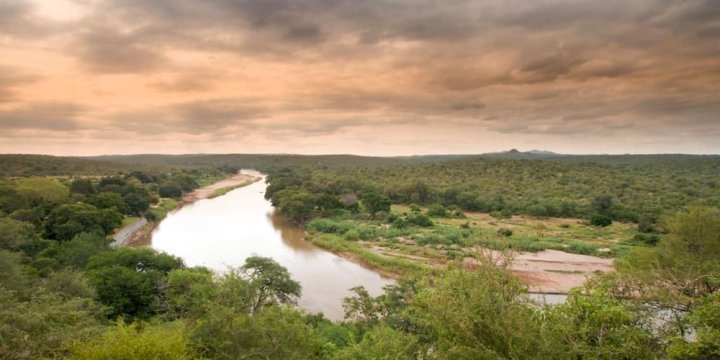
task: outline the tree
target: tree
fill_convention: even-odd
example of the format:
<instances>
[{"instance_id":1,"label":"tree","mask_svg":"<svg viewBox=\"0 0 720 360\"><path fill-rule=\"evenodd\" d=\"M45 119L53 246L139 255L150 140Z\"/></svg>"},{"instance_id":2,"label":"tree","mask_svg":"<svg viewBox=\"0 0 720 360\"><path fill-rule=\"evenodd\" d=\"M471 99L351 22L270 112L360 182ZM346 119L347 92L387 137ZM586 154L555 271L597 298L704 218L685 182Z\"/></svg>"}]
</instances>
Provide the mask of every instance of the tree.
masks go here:
<instances>
[{"instance_id":1,"label":"tree","mask_svg":"<svg viewBox=\"0 0 720 360\"><path fill-rule=\"evenodd\" d=\"M306 323L304 316L296 310L288 308L272 306L252 315L244 314L234 314L221 307L214 307L202 320L197 322L191 331L191 340L193 347L201 357L220 360L251 359L277 359L300 360L321 358L322 340Z\"/></svg>"},{"instance_id":2,"label":"tree","mask_svg":"<svg viewBox=\"0 0 720 360\"><path fill-rule=\"evenodd\" d=\"M674 320L666 323L666 331L681 337L687 333L684 317L688 312L692 312L708 295L717 293L720 287L720 210L714 208L692 207L666 220L664 226L670 232L653 248L641 247L634 248L628 255L616 261L618 271L613 276L614 283L612 290L615 296L632 300L651 313L667 318L669 313Z\"/></svg>"},{"instance_id":3,"label":"tree","mask_svg":"<svg viewBox=\"0 0 720 360\"><path fill-rule=\"evenodd\" d=\"M31 206L35 206L45 202L55 204L61 203L67 199L69 195L69 191L68 188L56 180L51 178L24 178L19 180L18 180L15 188L18 194L19 195L27 200Z\"/></svg>"},{"instance_id":4,"label":"tree","mask_svg":"<svg viewBox=\"0 0 720 360\"><path fill-rule=\"evenodd\" d=\"M59 267L68 267L80 270L84 269L91 257L102 252L109 250L108 242L104 236L93 233L80 233L71 240L64 242L55 242L46 249L39 253L39 258L50 258L54 260Z\"/></svg>"},{"instance_id":5,"label":"tree","mask_svg":"<svg viewBox=\"0 0 720 360\"><path fill-rule=\"evenodd\" d=\"M155 314L160 308L158 301L162 294L160 287L169 272L184 267L183 262L178 258L146 248L119 248L112 251L100 253L90 258L86 268L86 273L90 282L97 290L99 300L111 308L110 317L124 316L129 317L147 318Z\"/></svg>"},{"instance_id":6,"label":"tree","mask_svg":"<svg viewBox=\"0 0 720 360\"><path fill-rule=\"evenodd\" d=\"M169 272L166 281L162 287L166 310L181 319L187 318L194 319L198 319L204 315L205 307L208 302L212 302L217 295L217 287L213 280L213 273L209 270L205 268L189 268L185 269L176 269Z\"/></svg>"},{"instance_id":7,"label":"tree","mask_svg":"<svg viewBox=\"0 0 720 360\"><path fill-rule=\"evenodd\" d=\"M63 241L72 239L74 236L83 232L92 232L103 235L109 234L114 229L120 226L122 222L122 215L116 209L103 209L99 210L92 205L79 203L80 204L71 204L61 205L52 210L48 216L45 226L45 232L47 237L54 239Z\"/></svg>"},{"instance_id":8,"label":"tree","mask_svg":"<svg viewBox=\"0 0 720 360\"><path fill-rule=\"evenodd\" d=\"M107 209L114 208L118 211L122 213L128 213L129 209L128 205L126 204L121 195L116 193L110 192L103 192L95 194L88 197L86 202L100 209Z\"/></svg>"},{"instance_id":9,"label":"tree","mask_svg":"<svg viewBox=\"0 0 720 360\"><path fill-rule=\"evenodd\" d=\"M248 277L251 286L254 290L254 298L252 307L252 311L256 312L262 307L275 304L296 304L301 294L301 289L300 284L292 279L289 273L286 269L270 258L255 256L250 256L240 270Z\"/></svg>"},{"instance_id":10,"label":"tree","mask_svg":"<svg viewBox=\"0 0 720 360\"><path fill-rule=\"evenodd\" d=\"M29 255L34 255L43 247L44 243L35 232L34 227L30 224L24 222L6 218L0 218L0 249L5 249L13 251L21 251Z\"/></svg>"},{"instance_id":11,"label":"tree","mask_svg":"<svg viewBox=\"0 0 720 360\"><path fill-rule=\"evenodd\" d=\"M391 207L391 203L390 199L382 195L380 195L374 192L367 192L363 194L362 199L363 204L370 215L370 218L373 219L377 213L383 211L390 212Z\"/></svg>"},{"instance_id":12,"label":"tree","mask_svg":"<svg viewBox=\"0 0 720 360\"><path fill-rule=\"evenodd\" d=\"M16 359L62 358L66 356L65 348L76 341L80 341L97 332L101 327L102 307L89 298L62 295L57 293L40 289L32 294L32 301L23 301L15 296L10 292L0 287L0 345L0 353L3 358Z\"/></svg>"},{"instance_id":13,"label":"tree","mask_svg":"<svg viewBox=\"0 0 720 360\"><path fill-rule=\"evenodd\" d=\"M420 347L418 340L414 336L391 328L386 325L382 324L373 328L364 334L360 342L338 352L334 357L336 359L361 360L388 359L411 359L418 358Z\"/></svg>"},{"instance_id":14,"label":"tree","mask_svg":"<svg viewBox=\"0 0 720 360\"><path fill-rule=\"evenodd\" d=\"M612 196L608 195L602 195L594 198L592 202L592 208L597 212L601 214L608 215L610 210L613 205L613 200Z\"/></svg>"},{"instance_id":15,"label":"tree","mask_svg":"<svg viewBox=\"0 0 720 360\"><path fill-rule=\"evenodd\" d=\"M612 218L606 215L600 214L596 214L591 217L590 222L591 225L601 227L606 227L612 224Z\"/></svg>"},{"instance_id":16,"label":"tree","mask_svg":"<svg viewBox=\"0 0 720 360\"><path fill-rule=\"evenodd\" d=\"M76 343L71 349L73 359L84 360L129 360L142 359L175 360L193 359L197 358L190 350L182 323L170 323L146 326L141 324L127 325L119 321L116 326L108 330L101 336L89 341Z\"/></svg>"},{"instance_id":17,"label":"tree","mask_svg":"<svg viewBox=\"0 0 720 360\"><path fill-rule=\"evenodd\" d=\"M127 193L123 198L128 207L128 212L131 214L140 215L146 211L147 211L151 203L152 199L150 195L146 190L142 189L136 189Z\"/></svg>"},{"instance_id":18,"label":"tree","mask_svg":"<svg viewBox=\"0 0 720 360\"><path fill-rule=\"evenodd\" d=\"M716 293L706 296L688 317L689 323L696 332L697 336L696 340L691 342L682 337L675 337L669 346L668 351L669 358L674 359L686 359L690 360L713 359L720 357L720 291Z\"/></svg>"},{"instance_id":19,"label":"tree","mask_svg":"<svg viewBox=\"0 0 720 360\"><path fill-rule=\"evenodd\" d=\"M80 179L76 179L71 182L70 189L70 194L77 194L88 195L94 193L95 189L93 184L91 180L86 178L82 178Z\"/></svg>"},{"instance_id":20,"label":"tree","mask_svg":"<svg viewBox=\"0 0 720 360\"><path fill-rule=\"evenodd\" d=\"M440 359L475 359L526 358L530 354L537 358L557 358L556 354L562 353L561 343L544 331L541 319L525 300L526 286L507 270L509 259L497 263L492 259L480 257L480 263L472 272L459 268L452 268L432 280L432 286L424 286L415 297L410 310L419 317L419 322L427 325L431 337L436 339L432 346L435 356Z\"/></svg>"},{"instance_id":21,"label":"tree","mask_svg":"<svg viewBox=\"0 0 720 360\"><path fill-rule=\"evenodd\" d=\"M159 194L161 197L172 198L179 198L181 197L183 193L182 189L178 186L174 184L165 184L159 187Z\"/></svg>"},{"instance_id":22,"label":"tree","mask_svg":"<svg viewBox=\"0 0 720 360\"><path fill-rule=\"evenodd\" d=\"M565 356L575 359L593 358L598 359L653 359L657 357L653 350L655 346L651 331L643 327L641 318L630 308L611 296L605 283L597 286L587 286L582 289L575 289L569 295L566 303L553 309L547 323L553 328L552 332L561 337L568 348Z\"/></svg>"},{"instance_id":23,"label":"tree","mask_svg":"<svg viewBox=\"0 0 720 360\"><path fill-rule=\"evenodd\" d=\"M282 214L292 221L300 223L307 221L312 217L316 209L317 196L305 190L289 189L285 189L277 192L273 195L272 200L273 205L279 208Z\"/></svg>"}]
</instances>

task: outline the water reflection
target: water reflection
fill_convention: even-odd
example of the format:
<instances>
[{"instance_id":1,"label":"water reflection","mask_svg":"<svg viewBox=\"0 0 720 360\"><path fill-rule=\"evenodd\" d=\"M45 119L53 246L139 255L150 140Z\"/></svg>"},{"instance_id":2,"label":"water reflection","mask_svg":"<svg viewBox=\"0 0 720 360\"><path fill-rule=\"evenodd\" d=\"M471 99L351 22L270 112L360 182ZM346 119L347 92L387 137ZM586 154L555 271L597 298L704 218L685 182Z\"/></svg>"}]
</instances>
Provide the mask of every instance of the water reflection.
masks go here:
<instances>
[{"instance_id":1,"label":"water reflection","mask_svg":"<svg viewBox=\"0 0 720 360\"><path fill-rule=\"evenodd\" d=\"M159 225L152 234L152 247L183 258L188 266L204 266L219 272L226 271L228 267L242 266L246 258L254 254L270 257L287 268L295 279L301 283L303 292L299 305L312 312L322 312L331 319L341 319L343 314L341 299L350 295L349 289L363 284L373 295L381 294L383 286L392 283L391 279L382 278L379 274L319 248L304 240L304 231L275 213L270 203L264 199L265 182L260 181L246 187L235 190L222 197L198 201L170 214Z\"/></svg>"}]
</instances>

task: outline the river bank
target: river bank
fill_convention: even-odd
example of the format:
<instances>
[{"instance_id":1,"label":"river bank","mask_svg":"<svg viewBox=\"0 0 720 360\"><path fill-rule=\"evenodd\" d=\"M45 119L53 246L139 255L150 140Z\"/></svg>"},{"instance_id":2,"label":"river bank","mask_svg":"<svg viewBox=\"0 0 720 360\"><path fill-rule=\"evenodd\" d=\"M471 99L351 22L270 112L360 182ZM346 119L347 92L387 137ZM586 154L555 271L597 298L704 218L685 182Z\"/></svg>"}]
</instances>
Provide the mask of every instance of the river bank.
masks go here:
<instances>
[{"instance_id":1,"label":"river bank","mask_svg":"<svg viewBox=\"0 0 720 360\"><path fill-rule=\"evenodd\" d=\"M459 262L470 269L478 264L477 256L487 255L496 258L501 252L477 245L464 248L453 246L421 244L406 236L391 238L381 235L365 240L355 239L349 241L345 235L310 231L305 234L306 239L316 245L343 257L388 276L396 278L408 275L426 276L446 268L450 262ZM530 293L565 294L573 288L581 286L591 277L598 273L610 272L614 270L614 259L565 252L549 249L535 252L523 251L513 251L510 256L511 260L507 267L526 284Z\"/></svg>"},{"instance_id":2,"label":"river bank","mask_svg":"<svg viewBox=\"0 0 720 360\"><path fill-rule=\"evenodd\" d=\"M353 294L350 289L357 286L364 286L372 296L380 295L384 286L392 284L394 280L383 277L379 273L316 246L304 239L304 229L277 215L271 203L264 196L267 185L259 180L249 185L229 192L223 196L202 201L196 201L170 213L152 232L152 248L181 258L187 266L203 266L217 273L224 273L233 268L241 267L249 256L270 257L288 270L293 278L302 285L302 295L298 302L301 307L311 312L323 312L329 319L342 320L344 315L342 299Z\"/></svg>"}]
</instances>

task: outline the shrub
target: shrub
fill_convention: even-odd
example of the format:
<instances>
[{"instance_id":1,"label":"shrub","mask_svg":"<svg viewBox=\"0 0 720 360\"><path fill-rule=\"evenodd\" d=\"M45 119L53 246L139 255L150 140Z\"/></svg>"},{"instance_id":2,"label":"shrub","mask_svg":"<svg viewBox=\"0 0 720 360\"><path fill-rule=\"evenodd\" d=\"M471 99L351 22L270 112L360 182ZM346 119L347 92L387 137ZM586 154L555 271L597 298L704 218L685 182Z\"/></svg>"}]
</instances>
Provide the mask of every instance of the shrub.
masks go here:
<instances>
[{"instance_id":1,"label":"shrub","mask_svg":"<svg viewBox=\"0 0 720 360\"><path fill-rule=\"evenodd\" d=\"M505 228L502 228L498 229L497 233L502 236L507 237L513 236L511 235L513 234L512 230Z\"/></svg>"},{"instance_id":2,"label":"shrub","mask_svg":"<svg viewBox=\"0 0 720 360\"><path fill-rule=\"evenodd\" d=\"M601 214L596 214L591 217L590 222L591 225L601 227L606 227L612 224L612 219L609 217L605 215Z\"/></svg>"},{"instance_id":3,"label":"shrub","mask_svg":"<svg viewBox=\"0 0 720 360\"><path fill-rule=\"evenodd\" d=\"M310 221L307 226L309 230L318 232L339 234L343 234L347 232L351 227L347 224L329 219L324 218L320 218Z\"/></svg>"},{"instance_id":4,"label":"shrub","mask_svg":"<svg viewBox=\"0 0 720 360\"><path fill-rule=\"evenodd\" d=\"M351 228L353 229L348 230L343 236L345 240L355 241L359 239L360 237L360 235L359 231L355 228Z\"/></svg>"},{"instance_id":5,"label":"shrub","mask_svg":"<svg viewBox=\"0 0 720 360\"><path fill-rule=\"evenodd\" d=\"M408 220L411 224L422 227L432 227L434 224L430 218L426 215L422 214L414 214L410 216L409 215Z\"/></svg>"},{"instance_id":6,"label":"shrub","mask_svg":"<svg viewBox=\"0 0 720 360\"><path fill-rule=\"evenodd\" d=\"M450 213L448 212L446 208L439 204L434 204L427 210L426 214L431 217L440 217L445 218L450 217Z\"/></svg>"},{"instance_id":7,"label":"shrub","mask_svg":"<svg viewBox=\"0 0 720 360\"><path fill-rule=\"evenodd\" d=\"M500 219L509 218L512 216L512 212L511 211L507 209L502 209L504 210L494 211L489 214L492 216L492 217Z\"/></svg>"}]
</instances>

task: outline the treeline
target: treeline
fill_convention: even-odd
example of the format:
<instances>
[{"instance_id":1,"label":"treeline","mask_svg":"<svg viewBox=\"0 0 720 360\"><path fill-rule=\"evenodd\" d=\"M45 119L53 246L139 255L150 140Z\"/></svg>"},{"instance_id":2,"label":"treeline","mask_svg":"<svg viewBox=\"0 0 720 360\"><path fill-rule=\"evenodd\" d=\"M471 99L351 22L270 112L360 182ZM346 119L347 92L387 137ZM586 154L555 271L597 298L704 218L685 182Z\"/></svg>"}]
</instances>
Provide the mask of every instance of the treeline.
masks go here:
<instances>
[{"instance_id":1,"label":"treeline","mask_svg":"<svg viewBox=\"0 0 720 360\"><path fill-rule=\"evenodd\" d=\"M79 233L91 230L105 236L121 224L123 216L145 216L154 221L157 214L148 210L152 204L158 203L161 197L168 198L180 198L183 194L200 186L200 182L210 179L219 179L229 174L217 169L203 168L205 169L178 170L172 173L154 173L138 171L132 171L125 174L102 177L81 177L57 179L46 177L29 177L0 180L0 214L13 219L30 223L39 229L43 229L43 235L50 239L68 240Z\"/></svg>"},{"instance_id":2,"label":"treeline","mask_svg":"<svg viewBox=\"0 0 720 360\"><path fill-rule=\"evenodd\" d=\"M5 177L55 176L101 176L114 175L120 173L128 173L133 171L154 172L169 172L171 167L163 165L149 165L129 164L76 157L62 157L43 155L5 154L0 154L0 178Z\"/></svg>"},{"instance_id":3,"label":"treeline","mask_svg":"<svg viewBox=\"0 0 720 360\"><path fill-rule=\"evenodd\" d=\"M348 204L344 199L361 198L363 193L375 193L386 197L393 203L430 206L436 204L465 211L490 212L502 217L511 214L524 214L539 217L577 217L590 219L599 215L608 219L654 225L663 215L673 213L688 205L720 206L720 157L666 156L654 157L613 157L609 160L604 157L597 157L597 163L586 157L566 157L538 160L517 160L478 158L414 164L337 165L320 168L309 166L298 166L272 171L269 177L268 197L272 198L282 191L284 196L274 198L279 208L292 207L284 202L295 202L299 196L307 203L314 205L302 212L306 218L328 213L330 205L343 210ZM294 218L293 210L285 213Z\"/></svg>"},{"instance_id":4,"label":"treeline","mask_svg":"<svg viewBox=\"0 0 720 360\"><path fill-rule=\"evenodd\" d=\"M355 296L344 299L346 321L338 323L300 310L294 306L302 290L285 269L268 258L250 257L242 267L217 275L202 267L188 268L177 258L148 249L108 249L106 239L93 233L82 233L70 240L50 240L54 251L38 250L33 244L43 237L31 224L2 217L0 223L0 358L15 359L54 358L93 359L542 359L712 359L720 353L720 265L720 214L717 209L693 208L674 216L666 225L670 233L657 247L635 249L619 263L618 272L597 278L570 294L565 304L547 305L530 300L525 286L508 270L510 257L476 254L474 263L455 264L431 278L405 278L386 288L385 294L373 298L362 288L354 288ZM54 259L60 266L49 273L42 270L43 259Z\"/></svg>"}]
</instances>

